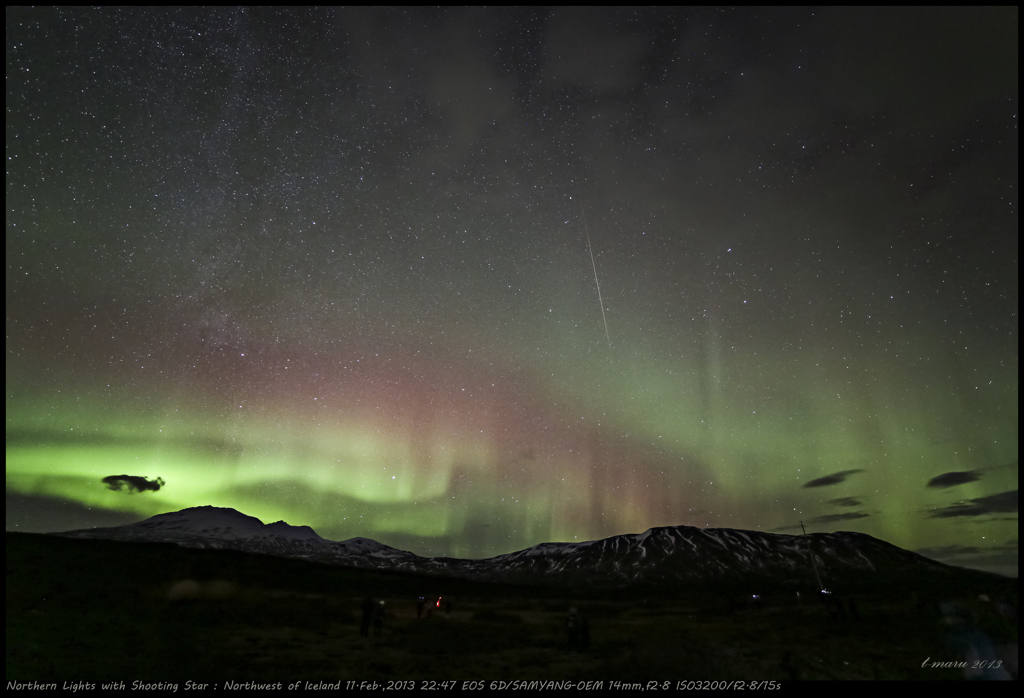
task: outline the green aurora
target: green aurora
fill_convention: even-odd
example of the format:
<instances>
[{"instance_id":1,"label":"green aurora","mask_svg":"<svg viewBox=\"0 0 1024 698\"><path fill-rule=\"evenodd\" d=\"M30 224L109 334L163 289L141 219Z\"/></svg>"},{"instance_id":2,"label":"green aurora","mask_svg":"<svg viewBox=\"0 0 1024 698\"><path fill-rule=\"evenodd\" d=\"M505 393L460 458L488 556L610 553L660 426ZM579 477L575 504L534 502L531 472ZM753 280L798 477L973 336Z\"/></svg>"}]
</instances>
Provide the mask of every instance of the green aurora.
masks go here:
<instances>
[{"instance_id":1,"label":"green aurora","mask_svg":"<svg viewBox=\"0 0 1024 698\"><path fill-rule=\"evenodd\" d=\"M969 402L947 383L904 372L905 365L882 357L861 357L859 372L810 348L763 357L728 351L714 368L699 365L700 357L651 356L651 348L624 345L607 352L580 350L588 361L556 361L509 384L508 370L467 360L455 368L394 353L387 358L325 353L302 365L290 364L286 380L273 368L281 359L257 349L261 369L228 391L210 389L200 370L156 380L120 373L121 387L109 382L101 391L81 383L66 395L55 387L42 396L18 395L8 400L7 489L146 516L198 505L233 507L263 520L306 524L332 540L364 535L426 554L482 558L550 540L586 540L663 525L713 526L795 532L801 520L817 529L854 528L911 549L940 547L962 539L962 519L932 517L949 507L1015 485L1016 389L1005 375L981 376ZM117 472L164 478L168 484L157 492L127 494L102 487L100 479ZM925 487L929 478L953 471L984 471L985 476L950 493ZM977 526L979 541L1012 536L1016 521L1004 520ZM833 486L806 488L810 481L842 471L851 473ZM321 378L347 362L361 365L334 378ZM817 370L800 372L811 355Z\"/></svg>"}]
</instances>

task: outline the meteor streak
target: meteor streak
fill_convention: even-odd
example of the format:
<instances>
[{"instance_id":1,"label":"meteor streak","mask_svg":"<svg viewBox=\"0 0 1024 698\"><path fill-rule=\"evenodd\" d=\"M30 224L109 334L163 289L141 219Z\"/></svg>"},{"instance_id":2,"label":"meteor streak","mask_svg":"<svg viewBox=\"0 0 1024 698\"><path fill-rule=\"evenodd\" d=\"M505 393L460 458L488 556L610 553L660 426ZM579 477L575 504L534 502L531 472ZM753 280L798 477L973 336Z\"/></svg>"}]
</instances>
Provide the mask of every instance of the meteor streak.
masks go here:
<instances>
[{"instance_id":1,"label":"meteor streak","mask_svg":"<svg viewBox=\"0 0 1024 698\"><path fill-rule=\"evenodd\" d=\"M602 300L598 278L590 239L585 217L585 212L580 201L580 207L590 254L597 290L606 336L609 347L611 347L606 318Z\"/></svg>"}]
</instances>

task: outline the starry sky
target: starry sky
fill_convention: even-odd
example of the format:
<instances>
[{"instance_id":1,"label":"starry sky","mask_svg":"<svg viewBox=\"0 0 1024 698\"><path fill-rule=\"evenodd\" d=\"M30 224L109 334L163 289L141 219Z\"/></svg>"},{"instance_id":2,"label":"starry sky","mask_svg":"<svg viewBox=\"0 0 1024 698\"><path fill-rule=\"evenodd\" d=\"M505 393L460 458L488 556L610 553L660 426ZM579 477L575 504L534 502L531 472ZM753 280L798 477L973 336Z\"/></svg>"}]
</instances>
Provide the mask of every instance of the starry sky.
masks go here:
<instances>
[{"instance_id":1,"label":"starry sky","mask_svg":"<svg viewBox=\"0 0 1024 698\"><path fill-rule=\"evenodd\" d=\"M7 8L6 530L51 531L122 524L196 505L228 506L264 520L311 526L326 539L365 536L418 554L487 557L547 541L582 541L674 524L781 532L857 530L943 561L1017 575L1018 484L1017 9L39 9Z\"/></svg>"}]
</instances>

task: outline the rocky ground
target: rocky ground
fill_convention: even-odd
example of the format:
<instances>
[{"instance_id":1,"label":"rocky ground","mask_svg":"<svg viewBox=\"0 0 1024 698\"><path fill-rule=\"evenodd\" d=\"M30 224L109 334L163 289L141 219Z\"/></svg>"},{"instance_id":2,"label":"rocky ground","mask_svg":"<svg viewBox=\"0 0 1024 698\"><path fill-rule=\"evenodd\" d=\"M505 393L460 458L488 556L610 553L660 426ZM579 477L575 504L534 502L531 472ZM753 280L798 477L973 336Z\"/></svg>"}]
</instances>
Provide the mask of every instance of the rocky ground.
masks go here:
<instances>
[{"instance_id":1,"label":"rocky ground","mask_svg":"<svg viewBox=\"0 0 1024 698\"><path fill-rule=\"evenodd\" d=\"M450 614L417 619L413 604L408 599L386 599L389 611L380 637L360 637L356 610L347 619L341 612L318 627L283 626L227 628L210 636L203 650L245 678L386 679L597 679L631 681L697 679L795 680L874 679L962 679L962 669L921 667L924 662L954 659L948 645L949 628L936 616L905 604L868 605L857 620L832 618L823 607L769 607L732 612L672 602L647 602L628 607L624 602L549 600L533 603L524 599L475 599L462 601ZM568 606L575 603L589 619L591 642L586 650L570 648L565 625ZM1011 629L993 633L1006 644L1013 638ZM349 599L348 607L358 609L359 599Z\"/></svg>"},{"instance_id":2,"label":"rocky ground","mask_svg":"<svg viewBox=\"0 0 1024 698\"><path fill-rule=\"evenodd\" d=\"M963 647L956 642L969 627L990 638L997 660L1016 671L1017 625L976 594L923 597L909 593L850 596L857 601L857 616L786 594L766 595L761 608L712 594L570 598L554 594L390 576L346 573L224 551L186 551L172 547L126 548L103 544L75 547L79 541L13 540L7 537L7 680L244 681L446 679L598 679L629 682L659 680L962 679L964 669L922 665L963 660ZM360 634L361 603L368 594L385 601L385 617L380 636ZM456 589L451 610L417 616L415 601L419 593L447 593L448 585ZM590 642L588 648L570 647L565 621L571 606L589 620ZM960 603L959 626L939 609L950 602Z\"/></svg>"}]
</instances>

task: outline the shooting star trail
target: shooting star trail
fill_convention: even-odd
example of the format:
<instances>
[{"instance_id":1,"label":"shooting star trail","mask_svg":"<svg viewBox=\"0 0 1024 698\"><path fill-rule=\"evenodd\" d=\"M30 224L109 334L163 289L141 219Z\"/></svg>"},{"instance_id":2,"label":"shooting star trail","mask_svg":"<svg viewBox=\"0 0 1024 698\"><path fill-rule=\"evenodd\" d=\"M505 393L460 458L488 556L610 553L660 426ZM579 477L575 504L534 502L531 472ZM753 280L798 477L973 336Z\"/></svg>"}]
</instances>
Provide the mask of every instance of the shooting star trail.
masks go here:
<instances>
[{"instance_id":1,"label":"shooting star trail","mask_svg":"<svg viewBox=\"0 0 1024 698\"><path fill-rule=\"evenodd\" d=\"M589 236L589 233L585 217L585 212L580 201L580 207L590 254L600 306L607 340L609 347L611 347L610 338L608 331L607 323L596 269L596 265Z\"/></svg>"}]
</instances>

